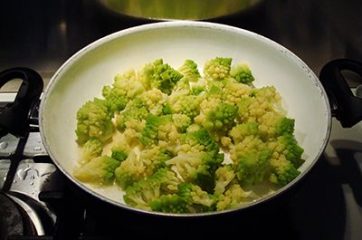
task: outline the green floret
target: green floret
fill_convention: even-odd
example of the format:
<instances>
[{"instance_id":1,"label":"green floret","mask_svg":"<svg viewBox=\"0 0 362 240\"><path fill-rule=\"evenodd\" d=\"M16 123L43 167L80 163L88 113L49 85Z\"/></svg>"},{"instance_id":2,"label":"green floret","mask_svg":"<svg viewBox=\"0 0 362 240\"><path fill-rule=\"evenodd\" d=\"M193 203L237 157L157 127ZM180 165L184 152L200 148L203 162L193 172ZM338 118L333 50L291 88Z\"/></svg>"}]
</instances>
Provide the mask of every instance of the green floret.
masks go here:
<instances>
[{"instance_id":1,"label":"green floret","mask_svg":"<svg viewBox=\"0 0 362 240\"><path fill-rule=\"evenodd\" d=\"M128 154L123 151L119 150L112 150L111 158L112 157L114 159L118 160L120 162L124 161L128 156Z\"/></svg>"},{"instance_id":2,"label":"green floret","mask_svg":"<svg viewBox=\"0 0 362 240\"><path fill-rule=\"evenodd\" d=\"M211 59L206 62L204 68L204 73L206 78L212 80L222 80L228 77L229 75L232 59L230 58L216 57L218 58Z\"/></svg>"},{"instance_id":3,"label":"green floret","mask_svg":"<svg viewBox=\"0 0 362 240\"><path fill-rule=\"evenodd\" d=\"M165 162L173 157L172 153L165 149L158 147L143 149L138 155L134 151L130 153L126 159L122 161L122 162L115 172L116 178L116 183L125 189L134 183L144 178L153 175L157 171L162 168L166 166Z\"/></svg>"},{"instance_id":4,"label":"green floret","mask_svg":"<svg viewBox=\"0 0 362 240\"><path fill-rule=\"evenodd\" d=\"M228 185L234 180L235 176L234 170L232 165L225 165L218 168L215 173L216 182L215 184L214 193L217 195L223 194L225 191Z\"/></svg>"},{"instance_id":5,"label":"green floret","mask_svg":"<svg viewBox=\"0 0 362 240\"><path fill-rule=\"evenodd\" d=\"M215 210L215 206L216 200L213 196L202 190L199 186L189 183L181 183L178 185L178 189L177 193L173 194L162 195L161 197L150 202L150 206L153 211L163 212L178 213L194 213L211 211Z\"/></svg>"},{"instance_id":6,"label":"green floret","mask_svg":"<svg viewBox=\"0 0 362 240\"><path fill-rule=\"evenodd\" d=\"M150 202L149 205L152 210L152 211L170 213L187 213L191 212L186 201L181 197L176 194L170 194L166 195L162 195L161 197Z\"/></svg>"},{"instance_id":7,"label":"green floret","mask_svg":"<svg viewBox=\"0 0 362 240\"><path fill-rule=\"evenodd\" d=\"M114 129L112 122L112 114L109 112L104 100L98 99L96 98L92 101L88 101L78 110L77 115L77 126L76 130L77 140L78 144L82 145L87 142L91 138L95 138L104 143L109 140L112 136Z\"/></svg>"},{"instance_id":8,"label":"green floret","mask_svg":"<svg viewBox=\"0 0 362 240\"><path fill-rule=\"evenodd\" d=\"M294 125L295 121L296 120L285 117L282 117L278 122L276 126L276 134L279 136L286 134L293 134L294 130Z\"/></svg>"},{"instance_id":9,"label":"green floret","mask_svg":"<svg viewBox=\"0 0 362 240\"><path fill-rule=\"evenodd\" d=\"M300 174L300 171L289 161L284 158L279 158L279 159L271 161L272 171L272 173L269 180L273 183L277 184L281 186L285 186L286 185L294 179Z\"/></svg>"},{"instance_id":10,"label":"green floret","mask_svg":"<svg viewBox=\"0 0 362 240\"><path fill-rule=\"evenodd\" d=\"M248 65L244 64L237 64L232 67L230 71L230 75L237 81L241 83L248 84L252 83L255 80L251 70L250 69Z\"/></svg>"},{"instance_id":11,"label":"green floret","mask_svg":"<svg viewBox=\"0 0 362 240\"><path fill-rule=\"evenodd\" d=\"M237 115L238 108L236 106L226 103L222 102L216 106L215 109L213 109L206 114L206 120L202 124L205 128L211 131L228 131L235 123L235 119Z\"/></svg>"},{"instance_id":12,"label":"green floret","mask_svg":"<svg viewBox=\"0 0 362 240\"><path fill-rule=\"evenodd\" d=\"M278 137L277 141L278 143L278 147L274 150L276 151L284 155L285 155L286 159L288 160L297 168L302 165L304 161L301 157L304 151L304 149L299 146L298 143L293 135L289 134L285 134L285 135Z\"/></svg>"},{"instance_id":13,"label":"green floret","mask_svg":"<svg viewBox=\"0 0 362 240\"><path fill-rule=\"evenodd\" d=\"M201 76L198 70L197 65L194 61L187 59L179 69L178 69L181 74L183 74L183 77L189 81L194 82L198 81Z\"/></svg>"},{"instance_id":14,"label":"green floret","mask_svg":"<svg viewBox=\"0 0 362 240\"><path fill-rule=\"evenodd\" d=\"M140 140L143 145L147 145L158 142L159 138L160 127L168 124L172 124L172 115L155 116L151 114L149 114L146 119L146 123L144 128L141 134Z\"/></svg>"},{"instance_id":15,"label":"green floret","mask_svg":"<svg viewBox=\"0 0 362 240\"><path fill-rule=\"evenodd\" d=\"M183 76L183 75L174 69L168 64L164 64L162 59L158 59L151 63L146 65L143 69L141 73L141 81L143 82L147 89L154 88L158 88L163 92L167 94L171 93L173 88L176 84Z\"/></svg>"},{"instance_id":16,"label":"green floret","mask_svg":"<svg viewBox=\"0 0 362 240\"><path fill-rule=\"evenodd\" d=\"M189 132L185 135L183 136L182 141L184 143L191 148L187 151L194 152L205 152L213 156L219 153L219 145L213 139L206 129L202 128L198 129L199 130Z\"/></svg>"},{"instance_id":17,"label":"green floret","mask_svg":"<svg viewBox=\"0 0 362 240\"><path fill-rule=\"evenodd\" d=\"M173 172L167 169L162 168L153 175L140 181L136 182L131 186L126 189L126 194L124 195L124 199L126 203L133 207L149 210L152 208L148 205L154 200L159 199L163 195L176 193L178 188L180 181Z\"/></svg>"},{"instance_id":18,"label":"green floret","mask_svg":"<svg viewBox=\"0 0 362 240\"><path fill-rule=\"evenodd\" d=\"M192 122L191 118L184 114L173 114L172 117L173 122L179 132L184 133L185 133L187 129L192 123Z\"/></svg>"},{"instance_id":19,"label":"green floret","mask_svg":"<svg viewBox=\"0 0 362 240\"><path fill-rule=\"evenodd\" d=\"M135 120L140 121L144 119L148 116L149 112L145 104L141 99L137 98L132 101L128 103L125 109L118 115L117 115L115 124L117 128L119 131L123 131L126 127L127 122Z\"/></svg>"},{"instance_id":20,"label":"green floret","mask_svg":"<svg viewBox=\"0 0 362 240\"><path fill-rule=\"evenodd\" d=\"M260 183L265 180L265 177L269 168L270 163L269 160L271 156L271 151L268 149L264 149L259 151L254 150L250 151L243 155L239 156L235 169L236 175L239 181L243 184L248 186L253 184Z\"/></svg>"},{"instance_id":21,"label":"green floret","mask_svg":"<svg viewBox=\"0 0 362 240\"><path fill-rule=\"evenodd\" d=\"M116 183L122 187L122 188L126 189L134 183L144 178L145 176L145 166L144 162L140 159L134 151L133 151L129 153L126 159L122 161L117 169L115 169L115 173Z\"/></svg>"},{"instance_id":22,"label":"green floret","mask_svg":"<svg viewBox=\"0 0 362 240\"><path fill-rule=\"evenodd\" d=\"M224 154L211 155L202 151L197 153L188 153L180 154L166 162L167 165L171 165L171 169L181 176L184 181L194 183L200 186L204 190L208 192L212 192L214 188L215 182L215 173L216 169L220 166L224 158Z\"/></svg>"},{"instance_id":23,"label":"green floret","mask_svg":"<svg viewBox=\"0 0 362 240\"><path fill-rule=\"evenodd\" d=\"M180 183L178 186L178 190L177 195L181 197L187 204L189 212L202 212L213 211L215 206L215 199L212 195L205 191L197 185L190 183Z\"/></svg>"},{"instance_id":24,"label":"green floret","mask_svg":"<svg viewBox=\"0 0 362 240\"><path fill-rule=\"evenodd\" d=\"M90 139L83 145L82 150L82 157L81 162L85 163L90 161L92 159L100 156L103 150L103 143L97 139L95 138L91 138L93 139Z\"/></svg>"},{"instance_id":25,"label":"green floret","mask_svg":"<svg viewBox=\"0 0 362 240\"><path fill-rule=\"evenodd\" d=\"M241 142L245 137L250 136L257 135L259 131L258 128L258 124L255 122L249 122L245 123L239 124L232 128L229 133L229 136L232 137L233 141L235 144Z\"/></svg>"},{"instance_id":26,"label":"green floret","mask_svg":"<svg viewBox=\"0 0 362 240\"><path fill-rule=\"evenodd\" d=\"M124 93L123 89L113 88L109 86L105 86L102 91L102 94L105 99L105 102L107 107L112 113L120 111L124 109L128 101L126 97L123 95Z\"/></svg>"},{"instance_id":27,"label":"green floret","mask_svg":"<svg viewBox=\"0 0 362 240\"><path fill-rule=\"evenodd\" d=\"M188 95L183 94L181 95L172 94L169 99L168 101L168 105L171 112L172 113L184 114L191 118L192 119L200 113L200 105L202 100L203 100L202 96Z\"/></svg>"},{"instance_id":28,"label":"green floret","mask_svg":"<svg viewBox=\"0 0 362 240\"><path fill-rule=\"evenodd\" d=\"M251 194L251 192L244 191L239 184L232 184L224 194L219 196L219 198L217 202L216 208L218 211L236 208L243 204L244 204L248 201Z\"/></svg>"},{"instance_id":29,"label":"green floret","mask_svg":"<svg viewBox=\"0 0 362 240\"><path fill-rule=\"evenodd\" d=\"M190 94L193 95L197 96L198 95L205 91L206 91L206 90L205 86L193 86L191 89Z\"/></svg>"},{"instance_id":30,"label":"green floret","mask_svg":"<svg viewBox=\"0 0 362 240\"><path fill-rule=\"evenodd\" d=\"M137 78L135 71L130 71L123 74L117 74L115 78L112 86L105 86L102 91L102 95L104 96L106 105L109 109L109 111L113 113L121 111L125 108L127 102L134 98L138 95L144 92L144 88L141 82Z\"/></svg>"},{"instance_id":31,"label":"green floret","mask_svg":"<svg viewBox=\"0 0 362 240\"><path fill-rule=\"evenodd\" d=\"M74 175L76 178L83 182L85 182L100 185L108 185L112 183L114 179L114 170L119 166L120 162L117 160L107 156L102 156L95 158L75 170Z\"/></svg>"}]
</instances>

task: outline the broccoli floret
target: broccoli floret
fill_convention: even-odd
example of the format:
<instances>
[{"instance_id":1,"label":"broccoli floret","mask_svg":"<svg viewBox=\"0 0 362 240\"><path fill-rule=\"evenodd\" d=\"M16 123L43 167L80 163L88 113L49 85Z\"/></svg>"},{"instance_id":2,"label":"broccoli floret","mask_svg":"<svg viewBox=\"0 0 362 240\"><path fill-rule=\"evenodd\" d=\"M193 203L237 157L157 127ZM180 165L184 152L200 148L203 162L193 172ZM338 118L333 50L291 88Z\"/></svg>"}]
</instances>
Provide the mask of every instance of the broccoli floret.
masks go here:
<instances>
[{"instance_id":1,"label":"broccoli floret","mask_svg":"<svg viewBox=\"0 0 362 240\"><path fill-rule=\"evenodd\" d=\"M120 162L124 161L126 158L127 160L128 154L123 151L117 150L112 150L111 158L112 157L114 159L118 160Z\"/></svg>"},{"instance_id":2,"label":"broccoli floret","mask_svg":"<svg viewBox=\"0 0 362 240\"><path fill-rule=\"evenodd\" d=\"M141 100L143 104L150 113L154 115L160 115L162 114L162 110L163 104L164 104L167 97L168 96L158 89L154 88L143 93L139 96L140 102Z\"/></svg>"},{"instance_id":3,"label":"broccoli floret","mask_svg":"<svg viewBox=\"0 0 362 240\"><path fill-rule=\"evenodd\" d=\"M199 129L195 131L191 131L186 134L182 136L181 140L182 144L180 148L181 152L181 153L196 152L205 152L213 156L219 153L219 147L217 143L213 139L206 129L202 128Z\"/></svg>"},{"instance_id":4,"label":"broccoli floret","mask_svg":"<svg viewBox=\"0 0 362 240\"><path fill-rule=\"evenodd\" d=\"M284 135L277 138L277 140L276 145L272 144L273 145L274 145L272 149L277 153L280 154L285 155L286 159L292 163L296 168L298 168L302 165L304 161L301 157L304 151L304 149L298 145L298 143L295 138L292 134L284 134Z\"/></svg>"},{"instance_id":5,"label":"broccoli floret","mask_svg":"<svg viewBox=\"0 0 362 240\"><path fill-rule=\"evenodd\" d=\"M194 183L200 186L204 190L208 192L212 192L215 184L215 173L216 169L220 166L224 158L224 154L211 155L202 151L197 153L192 153L180 154L166 162L167 165L171 165L171 169L181 176L184 181Z\"/></svg>"},{"instance_id":6,"label":"broccoli floret","mask_svg":"<svg viewBox=\"0 0 362 240\"><path fill-rule=\"evenodd\" d=\"M210 211L214 210L215 199L212 195L205 191L197 185L190 183L180 183L178 186L178 190L177 194L186 202L190 212L203 212Z\"/></svg>"},{"instance_id":7,"label":"broccoli floret","mask_svg":"<svg viewBox=\"0 0 362 240\"><path fill-rule=\"evenodd\" d=\"M219 195L224 193L228 185L234 180L235 176L235 174L232 165L225 165L218 168L215 173L216 181L215 185L214 192L216 195Z\"/></svg>"},{"instance_id":8,"label":"broccoli floret","mask_svg":"<svg viewBox=\"0 0 362 240\"><path fill-rule=\"evenodd\" d=\"M235 172L238 179L242 184L247 186L262 182L264 180L269 168L269 161L273 152L269 148L261 139L256 136L247 136L243 141L233 146L230 151L230 157L234 164Z\"/></svg>"},{"instance_id":9,"label":"broccoli floret","mask_svg":"<svg viewBox=\"0 0 362 240\"><path fill-rule=\"evenodd\" d=\"M258 135L258 124L255 122L249 122L245 123L239 124L232 128L229 133L229 136L232 137L234 143L236 144L242 141L245 137L250 136Z\"/></svg>"},{"instance_id":10,"label":"broccoli floret","mask_svg":"<svg viewBox=\"0 0 362 240\"><path fill-rule=\"evenodd\" d=\"M189 95L185 94L180 95L176 94L172 94L169 99L168 101L168 105L171 112L171 113L175 113L184 114L191 118L192 119L200 113L200 105L203 98L202 96Z\"/></svg>"},{"instance_id":11,"label":"broccoli floret","mask_svg":"<svg viewBox=\"0 0 362 240\"><path fill-rule=\"evenodd\" d=\"M262 182L265 178L269 165L269 160L271 156L271 152L269 149L265 149L261 151L253 151L239 157L238 162L236 166L236 173L238 180L242 183L246 185L251 185Z\"/></svg>"},{"instance_id":12,"label":"broccoli floret","mask_svg":"<svg viewBox=\"0 0 362 240\"><path fill-rule=\"evenodd\" d=\"M95 138L104 143L105 142L112 138L112 136L114 129L112 122L112 116L105 105L105 101L100 99L95 98L93 101L88 101L78 110L77 115L77 126L76 130L77 140L78 144L82 145L87 142L91 138Z\"/></svg>"},{"instance_id":13,"label":"broccoli floret","mask_svg":"<svg viewBox=\"0 0 362 240\"><path fill-rule=\"evenodd\" d=\"M209 110L208 112L204 113L206 116L201 124L208 130L214 132L225 132L229 130L235 123L235 119L237 115L238 108L235 106L227 103L221 102L214 108Z\"/></svg>"},{"instance_id":14,"label":"broccoli floret","mask_svg":"<svg viewBox=\"0 0 362 240\"><path fill-rule=\"evenodd\" d=\"M191 124L192 122L191 118L184 114L173 114L172 117L173 122L177 129L180 133L185 133L187 129Z\"/></svg>"},{"instance_id":15,"label":"broccoli floret","mask_svg":"<svg viewBox=\"0 0 362 240\"><path fill-rule=\"evenodd\" d=\"M235 80L241 83L246 84L250 84L255 80L253 75L248 65L244 64L238 64L231 67L230 74Z\"/></svg>"},{"instance_id":16,"label":"broccoli floret","mask_svg":"<svg viewBox=\"0 0 362 240\"><path fill-rule=\"evenodd\" d=\"M106 86L103 88L102 95L104 96L106 105L112 113L120 111L124 109L128 101L134 98L138 95L144 92L144 88L141 82L137 81L137 77L135 71L129 71L124 74L120 74L116 75L112 88L111 86Z\"/></svg>"},{"instance_id":17,"label":"broccoli floret","mask_svg":"<svg viewBox=\"0 0 362 240\"><path fill-rule=\"evenodd\" d=\"M146 167L145 172L147 177L155 173L158 169L166 167L166 166L165 162L170 159L174 157L174 154L169 150L165 148L162 148L158 146L153 146L155 147L143 149L140 153L140 158L144 163Z\"/></svg>"},{"instance_id":18,"label":"broccoli floret","mask_svg":"<svg viewBox=\"0 0 362 240\"><path fill-rule=\"evenodd\" d=\"M251 86L237 82L231 78L225 83L225 84L222 89L222 98L223 98L225 102L230 103L228 104L238 105L241 99L248 97L252 91L253 88Z\"/></svg>"},{"instance_id":19,"label":"broccoli floret","mask_svg":"<svg viewBox=\"0 0 362 240\"><path fill-rule=\"evenodd\" d=\"M133 151L129 153L126 159L122 160L122 162L115 172L116 178L116 183L125 189L134 183L144 178L153 175L157 171L162 168L166 166L165 162L173 157L172 153L166 149L163 149L156 145L155 147L143 149L141 152L137 153ZM122 153L120 157L125 157Z\"/></svg>"},{"instance_id":20,"label":"broccoli floret","mask_svg":"<svg viewBox=\"0 0 362 240\"><path fill-rule=\"evenodd\" d=\"M275 137L278 123L283 116L281 109L276 106L280 106L280 97L276 91L274 87L265 87L263 88L257 89L250 92L249 96L241 98L238 104L238 115L237 120L241 122L248 122L253 121L258 123L259 125L260 134L264 136L264 138Z\"/></svg>"},{"instance_id":21,"label":"broccoli floret","mask_svg":"<svg viewBox=\"0 0 362 240\"><path fill-rule=\"evenodd\" d=\"M295 121L296 120L285 117L283 117L277 122L276 127L276 134L279 136L286 134L293 134L294 130L294 125Z\"/></svg>"},{"instance_id":22,"label":"broccoli floret","mask_svg":"<svg viewBox=\"0 0 362 240\"><path fill-rule=\"evenodd\" d=\"M178 185L178 189L177 193L173 194L162 195L161 197L149 203L153 211L165 212L178 213L194 213L211 211L215 210L215 206L216 200L213 196L202 190L199 186L189 183L181 183Z\"/></svg>"},{"instance_id":23,"label":"broccoli floret","mask_svg":"<svg viewBox=\"0 0 362 240\"><path fill-rule=\"evenodd\" d=\"M197 96L198 95L207 90L206 89L204 86L193 86L191 89L190 94L193 95Z\"/></svg>"},{"instance_id":24,"label":"broccoli floret","mask_svg":"<svg viewBox=\"0 0 362 240\"><path fill-rule=\"evenodd\" d=\"M278 159L272 159L271 162L272 169L272 173L269 179L270 181L271 182L277 184L281 186L285 186L286 185L294 179L300 174L300 171L289 161L284 157L282 156Z\"/></svg>"},{"instance_id":25,"label":"broccoli floret","mask_svg":"<svg viewBox=\"0 0 362 240\"><path fill-rule=\"evenodd\" d=\"M173 88L176 84L183 76L183 75L174 69L170 65L163 63L163 59L159 59L151 63L146 65L143 69L141 73L141 80L147 88L145 89L156 88L167 94L170 94Z\"/></svg>"},{"instance_id":26,"label":"broccoli floret","mask_svg":"<svg viewBox=\"0 0 362 240\"><path fill-rule=\"evenodd\" d=\"M218 58L211 59L206 62L204 68L204 73L206 78L212 80L222 80L228 77L229 75L232 59L230 58L216 57Z\"/></svg>"},{"instance_id":27,"label":"broccoli floret","mask_svg":"<svg viewBox=\"0 0 362 240\"><path fill-rule=\"evenodd\" d=\"M163 115L167 115L172 114L172 110L170 105L169 102L165 102L162 106L162 113Z\"/></svg>"},{"instance_id":28,"label":"broccoli floret","mask_svg":"<svg viewBox=\"0 0 362 240\"><path fill-rule=\"evenodd\" d=\"M110 86L105 86L102 91L102 94L105 99L105 103L107 107L112 113L120 111L124 109L128 101L126 97L123 95L125 90L117 88L113 88Z\"/></svg>"},{"instance_id":29,"label":"broccoli floret","mask_svg":"<svg viewBox=\"0 0 362 240\"><path fill-rule=\"evenodd\" d=\"M133 151L128 154L128 155L126 159L121 162L119 166L115 171L116 183L125 189L132 185L133 183L138 181L144 178L146 174L146 167L143 161L138 156L134 151Z\"/></svg>"},{"instance_id":30,"label":"broccoli floret","mask_svg":"<svg viewBox=\"0 0 362 240\"><path fill-rule=\"evenodd\" d=\"M103 150L103 143L97 139L95 138L91 138L83 145L82 150L82 155L81 162L84 163L88 162L92 159L100 156Z\"/></svg>"},{"instance_id":31,"label":"broccoli floret","mask_svg":"<svg viewBox=\"0 0 362 240\"><path fill-rule=\"evenodd\" d=\"M146 119L146 123L144 128L141 134L140 140L143 145L155 144L160 140L164 140L171 141L170 137L174 139L177 138L177 130L172 121L172 115L155 116L151 114L149 114Z\"/></svg>"},{"instance_id":32,"label":"broccoli floret","mask_svg":"<svg viewBox=\"0 0 362 240\"><path fill-rule=\"evenodd\" d=\"M126 189L126 193L124 197L125 202L131 206L142 209L151 210L149 203L159 198L163 195L172 194L177 192L178 186L180 182L175 173L165 168L161 168L153 175L140 181L136 182L131 186Z\"/></svg>"},{"instance_id":33,"label":"broccoli floret","mask_svg":"<svg viewBox=\"0 0 362 240\"><path fill-rule=\"evenodd\" d=\"M149 205L152 210L153 211L169 213L187 213L191 212L186 201L181 197L176 194L170 194L166 195L163 195L160 197L150 202Z\"/></svg>"},{"instance_id":34,"label":"broccoli floret","mask_svg":"<svg viewBox=\"0 0 362 240\"><path fill-rule=\"evenodd\" d=\"M136 120L134 121L141 122L149 113L149 112L145 105L145 104L141 99L137 98L130 102L128 103L126 107L121 113L116 116L116 120L115 124L117 128L119 131L123 131L126 127L127 122Z\"/></svg>"},{"instance_id":35,"label":"broccoli floret","mask_svg":"<svg viewBox=\"0 0 362 240\"><path fill-rule=\"evenodd\" d=\"M178 69L181 74L183 74L183 77L189 81L193 82L197 82L201 76L198 70L197 65L194 61L188 59L187 61L186 59L182 66Z\"/></svg>"},{"instance_id":36,"label":"broccoli floret","mask_svg":"<svg viewBox=\"0 0 362 240\"><path fill-rule=\"evenodd\" d=\"M114 170L119 166L120 162L117 160L107 156L102 156L95 158L78 168L74 172L74 176L81 181L84 182L100 185L107 185L112 183L114 179Z\"/></svg>"},{"instance_id":37,"label":"broccoli floret","mask_svg":"<svg viewBox=\"0 0 362 240\"><path fill-rule=\"evenodd\" d=\"M282 135L287 134L293 134L294 130L294 120L286 117L284 116L280 113L272 111L268 111L270 112L265 112L263 115L258 118L259 127L259 131L260 135L263 139L267 140L271 138L275 138Z\"/></svg>"},{"instance_id":38,"label":"broccoli floret","mask_svg":"<svg viewBox=\"0 0 362 240\"><path fill-rule=\"evenodd\" d=\"M216 208L218 211L236 208L243 204L247 202L251 194L251 192L244 191L239 184L232 184L227 190L224 194L220 196L217 203Z\"/></svg>"}]
</instances>

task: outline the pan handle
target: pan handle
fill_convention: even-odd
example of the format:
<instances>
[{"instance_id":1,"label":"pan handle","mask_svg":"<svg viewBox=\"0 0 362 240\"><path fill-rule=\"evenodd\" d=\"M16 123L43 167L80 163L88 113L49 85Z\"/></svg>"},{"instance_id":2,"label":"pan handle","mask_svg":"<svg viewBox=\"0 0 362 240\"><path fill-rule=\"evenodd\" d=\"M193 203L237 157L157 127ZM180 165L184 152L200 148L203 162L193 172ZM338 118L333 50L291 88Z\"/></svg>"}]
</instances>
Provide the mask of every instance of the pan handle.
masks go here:
<instances>
[{"instance_id":1,"label":"pan handle","mask_svg":"<svg viewBox=\"0 0 362 240\"><path fill-rule=\"evenodd\" d=\"M347 59L336 59L326 64L322 69L320 73L320 80L326 91L331 104L332 114L334 116L338 119L343 127L351 127L357 123L362 120L362 98L358 97L353 94L344 77L342 73L343 70L348 70L353 72L357 74L362 78L362 63L353 60Z\"/></svg>"},{"instance_id":2,"label":"pan handle","mask_svg":"<svg viewBox=\"0 0 362 240\"><path fill-rule=\"evenodd\" d=\"M0 135L4 135L10 133L16 136L25 136L29 126L28 121L28 117L30 108L32 107L36 100L38 100L43 89L43 82L41 76L35 71L31 69L25 68L12 68L0 72L0 88L6 83L12 80L17 79L21 79L22 83L15 98L14 102L8 104L0 110Z\"/></svg>"}]
</instances>

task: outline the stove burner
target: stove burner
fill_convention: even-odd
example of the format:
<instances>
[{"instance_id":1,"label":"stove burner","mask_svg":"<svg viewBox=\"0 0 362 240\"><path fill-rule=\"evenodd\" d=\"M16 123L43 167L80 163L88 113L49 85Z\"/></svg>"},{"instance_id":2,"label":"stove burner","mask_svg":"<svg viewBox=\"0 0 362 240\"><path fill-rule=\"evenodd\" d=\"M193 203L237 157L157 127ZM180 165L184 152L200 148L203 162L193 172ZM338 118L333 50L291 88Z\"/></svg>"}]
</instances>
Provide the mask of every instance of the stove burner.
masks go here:
<instances>
[{"instance_id":1,"label":"stove burner","mask_svg":"<svg viewBox=\"0 0 362 240\"><path fill-rule=\"evenodd\" d=\"M36 236L37 234L35 229L29 217L23 209L13 200L4 193L0 193L0 240L6 240L10 236L21 236L25 235L30 236Z\"/></svg>"}]
</instances>

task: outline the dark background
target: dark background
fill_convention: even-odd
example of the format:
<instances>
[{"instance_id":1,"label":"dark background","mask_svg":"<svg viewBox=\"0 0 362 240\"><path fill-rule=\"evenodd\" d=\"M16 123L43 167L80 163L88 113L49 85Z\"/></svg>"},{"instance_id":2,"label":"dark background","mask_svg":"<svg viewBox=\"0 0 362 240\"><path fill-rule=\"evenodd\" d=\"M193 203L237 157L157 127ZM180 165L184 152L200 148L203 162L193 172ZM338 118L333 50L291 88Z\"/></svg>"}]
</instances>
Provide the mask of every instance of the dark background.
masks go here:
<instances>
[{"instance_id":1,"label":"dark background","mask_svg":"<svg viewBox=\"0 0 362 240\"><path fill-rule=\"evenodd\" d=\"M155 21L132 18L113 13L103 7L96 0L14 0L8 1L0 0L0 71L10 67L21 66L30 67L40 72L43 77L47 79L59 68L64 61L81 48L95 40L110 33L129 27ZM296 54L304 61L318 74L322 66L331 59L345 57L362 60L362 4L360 0L265 0L257 7L234 15L215 19L205 19L208 21L219 22L243 28L259 33L274 40L288 48Z\"/></svg>"}]
</instances>

